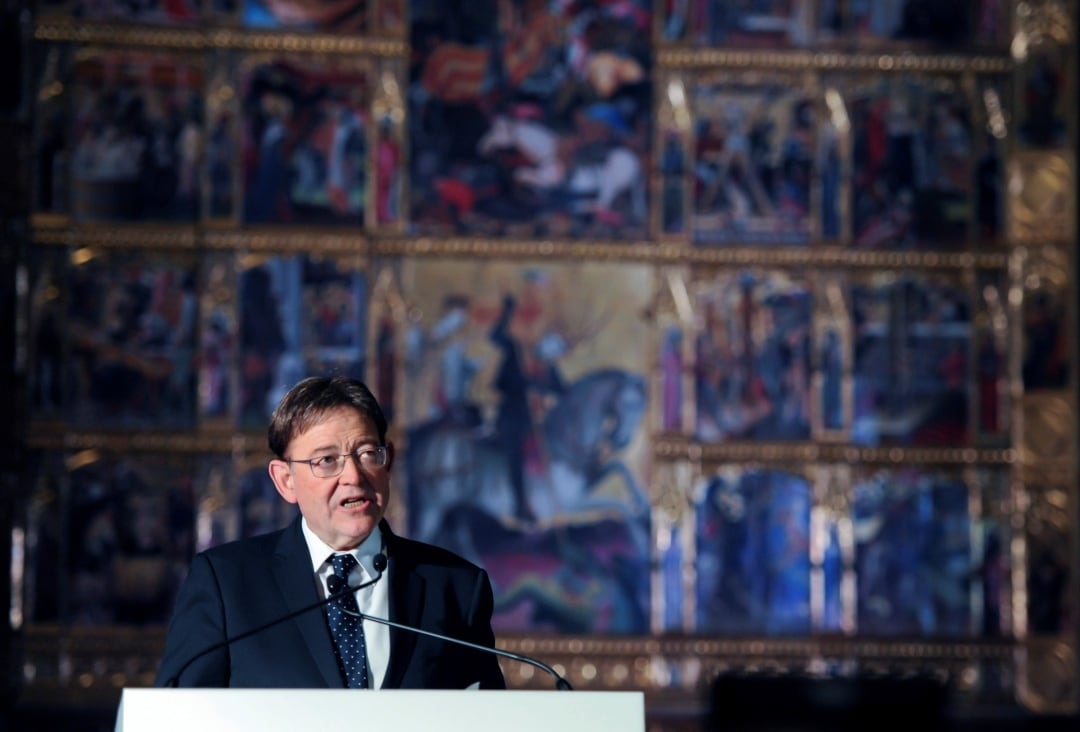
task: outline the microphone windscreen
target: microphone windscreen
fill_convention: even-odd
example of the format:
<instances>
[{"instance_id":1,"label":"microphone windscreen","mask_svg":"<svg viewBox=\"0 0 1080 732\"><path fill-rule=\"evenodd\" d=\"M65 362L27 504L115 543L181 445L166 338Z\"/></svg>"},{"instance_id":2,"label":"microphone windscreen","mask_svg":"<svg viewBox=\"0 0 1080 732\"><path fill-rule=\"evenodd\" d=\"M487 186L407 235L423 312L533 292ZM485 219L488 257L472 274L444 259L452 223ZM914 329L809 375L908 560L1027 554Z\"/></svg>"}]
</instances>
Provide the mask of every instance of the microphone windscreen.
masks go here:
<instances>
[{"instance_id":1,"label":"microphone windscreen","mask_svg":"<svg viewBox=\"0 0 1080 732\"><path fill-rule=\"evenodd\" d=\"M381 552L373 556L373 564L375 571L381 573L387 568L387 557Z\"/></svg>"}]
</instances>

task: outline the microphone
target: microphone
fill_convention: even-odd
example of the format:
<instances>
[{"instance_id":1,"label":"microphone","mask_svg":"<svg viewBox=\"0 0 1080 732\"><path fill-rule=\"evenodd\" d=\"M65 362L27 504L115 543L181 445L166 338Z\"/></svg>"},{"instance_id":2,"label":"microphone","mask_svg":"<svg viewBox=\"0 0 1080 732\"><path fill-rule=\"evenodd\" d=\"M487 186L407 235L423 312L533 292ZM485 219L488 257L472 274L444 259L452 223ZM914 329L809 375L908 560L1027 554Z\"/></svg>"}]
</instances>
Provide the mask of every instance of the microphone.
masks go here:
<instances>
[{"instance_id":1,"label":"microphone","mask_svg":"<svg viewBox=\"0 0 1080 732\"><path fill-rule=\"evenodd\" d=\"M183 672L197 660L215 651L262 632L278 624L292 619L300 615L342 598L348 594L373 585L381 579L387 566L387 559L384 553L380 552L373 557L373 566L377 573L374 578L357 585L350 585L333 574L328 582L329 593L327 597L234 636L230 636L205 648L184 662L179 669L164 685L169 688L176 688Z\"/></svg>"},{"instance_id":2,"label":"microphone","mask_svg":"<svg viewBox=\"0 0 1080 732\"><path fill-rule=\"evenodd\" d=\"M569 691L573 689L570 683L550 666L534 658L490 646L490 647L382 618L343 608L344 612L359 618L394 628L419 634L484 652L490 653L539 668L552 676L555 681L556 690ZM335 575L328 578L328 586L333 594L338 597L338 589L346 582ZM345 591L340 594L347 592L350 588L346 585Z\"/></svg>"}]
</instances>

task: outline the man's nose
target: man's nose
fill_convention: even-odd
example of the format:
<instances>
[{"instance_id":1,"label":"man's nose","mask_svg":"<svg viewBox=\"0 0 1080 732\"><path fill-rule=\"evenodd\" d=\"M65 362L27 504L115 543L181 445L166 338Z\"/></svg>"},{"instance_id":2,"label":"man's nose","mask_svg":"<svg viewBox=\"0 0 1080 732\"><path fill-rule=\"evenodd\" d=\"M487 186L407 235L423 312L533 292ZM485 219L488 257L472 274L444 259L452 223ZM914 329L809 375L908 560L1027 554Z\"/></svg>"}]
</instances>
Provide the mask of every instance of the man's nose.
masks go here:
<instances>
[{"instance_id":1,"label":"man's nose","mask_svg":"<svg viewBox=\"0 0 1080 732\"><path fill-rule=\"evenodd\" d=\"M351 477L356 477L358 480L364 472L360 460L359 453L353 452L347 455L343 472L346 473Z\"/></svg>"}]
</instances>

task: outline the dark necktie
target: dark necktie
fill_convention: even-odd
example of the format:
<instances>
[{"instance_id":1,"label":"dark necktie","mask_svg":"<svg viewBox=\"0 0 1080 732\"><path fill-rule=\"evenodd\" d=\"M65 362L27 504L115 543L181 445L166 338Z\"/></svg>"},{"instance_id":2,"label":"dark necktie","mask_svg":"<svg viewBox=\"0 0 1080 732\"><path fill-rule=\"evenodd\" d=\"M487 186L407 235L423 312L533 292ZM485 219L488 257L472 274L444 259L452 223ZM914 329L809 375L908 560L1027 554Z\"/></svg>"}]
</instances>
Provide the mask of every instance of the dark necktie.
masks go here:
<instances>
[{"instance_id":1,"label":"dark necktie","mask_svg":"<svg viewBox=\"0 0 1080 732\"><path fill-rule=\"evenodd\" d=\"M349 612L358 612L355 594L350 592L327 606L329 628L333 639L336 658L348 688L367 688L367 662L362 620ZM348 582L349 575L358 564L357 560L350 554L335 554L331 558L335 574L342 581L332 581L328 584L331 593L342 590Z\"/></svg>"}]
</instances>

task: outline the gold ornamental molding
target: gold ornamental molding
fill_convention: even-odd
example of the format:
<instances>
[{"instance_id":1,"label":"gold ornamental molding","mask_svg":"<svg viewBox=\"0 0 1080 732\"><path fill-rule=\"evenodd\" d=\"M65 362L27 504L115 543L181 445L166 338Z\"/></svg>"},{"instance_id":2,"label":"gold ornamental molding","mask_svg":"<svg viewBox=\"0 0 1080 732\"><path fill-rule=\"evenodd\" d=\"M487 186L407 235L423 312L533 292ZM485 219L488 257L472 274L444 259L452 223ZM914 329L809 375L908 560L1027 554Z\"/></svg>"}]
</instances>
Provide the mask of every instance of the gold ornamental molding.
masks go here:
<instances>
[{"instance_id":1,"label":"gold ornamental molding","mask_svg":"<svg viewBox=\"0 0 1080 732\"><path fill-rule=\"evenodd\" d=\"M206 248L212 250L237 250L262 252L346 254L364 255L368 253L370 240L362 230L352 229L341 230L327 229L318 230L281 227L270 229L235 231L211 230L201 233L200 242Z\"/></svg>"},{"instance_id":2,"label":"gold ornamental molding","mask_svg":"<svg viewBox=\"0 0 1080 732\"><path fill-rule=\"evenodd\" d=\"M327 34L288 34L217 29L208 33L209 45L215 48L236 48L255 51L311 52L329 54L349 54L379 57L406 57L409 50L406 41L382 37L362 36L346 36Z\"/></svg>"},{"instance_id":3,"label":"gold ornamental molding","mask_svg":"<svg viewBox=\"0 0 1080 732\"><path fill-rule=\"evenodd\" d=\"M199 237L198 231L189 225L175 224L143 224L119 226L113 225L82 225L75 227L60 225L56 218L48 218L44 223L36 219L31 222L34 227L34 243L39 245L86 246L115 249L179 249L190 250L196 247Z\"/></svg>"},{"instance_id":4,"label":"gold ornamental molding","mask_svg":"<svg viewBox=\"0 0 1080 732\"><path fill-rule=\"evenodd\" d=\"M174 223L117 225L75 224L55 215L33 216L33 242L38 245L83 246L122 249L198 249L277 252L303 252L366 255L369 245L368 235L361 229L328 228L316 229L283 226L270 229L226 229L220 226L198 226Z\"/></svg>"},{"instance_id":5,"label":"gold ornamental molding","mask_svg":"<svg viewBox=\"0 0 1080 732\"><path fill-rule=\"evenodd\" d=\"M1004 73L1013 70L1014 62L1008 54L982 55L936 55L907 51L888 53L849 53L837 51L772 51L666 48L659 51L656 58L660 70L704 70L718 67L764 69L868 71L877 72L953 72Z\"/></svg>"},{"instance_id":6,"label":"gold ornamental molding","mask_svg":"<svg viewBox=\"0 0 1080 732\"><path fill-rule=\"evenodd\" d=\"M512 635L499 635L498 646L519 653L542 656L550 654L604 657L627 655L680 657L685 656L709 656L757 659L783 657L804 657L898 659L910 658L971 660L978 659L1010 659L1017 648L1015 641L1004 639L988 641L919 641L904 639L872 639L848 637L783 638L684 636L653 636L640 638L583 636L536 637Z\"/></svg>"},{"instance_id":7,"label":"gold ornamental molding","mask_svg":"<svg viewBox=\"0 0 1080 732\"><path fill-rule=\"evenodd\" d=\"M1077 669L1077 659L1074 649L1075 643L1072 639L1033 639L1027 642L1020 655L1020 663L1023 670L1018 687L1018 696L1025 706L1038 714L1067 714L1077 712L1076 698L1078 686Z\"/></svg>"},{"instance_id":8,"label":"gold ornamental molding","mask_svg":"<svg viewBox=\"0 0 1080 732\"><path fill-rule=\"evenodd\" d=\"M1007 177L1009 234L1014 243L1043 243L1047 240L1066 240L1072 235L1075 197L1072 166L1064 154L1053 152L1029 152L1015 155L1009 162Z\"/></svg>"},{"instance_id":9,"label":"gold ornamental molding","mask_svg":"<svg viewBox=\"0 0 1080 732\"><path fill-rule=\"evenodd\" d=\"M694 693L719 673L730 672L779 674L804 672L828 661L857 662L862 669L884 673L958 673L974 664L1012 664L1021 650L1013 640L934 642L840 638L781 639L775 638L725 638L682 636L626 638L501 635L495 641L499 648L543 660L581 690L643 690L651 696L673 692ZM20 632L22 666L21 692L24 700L47 699L58 705L109 701L125 686L150 686L164 645L164 628L70 627L55 625L29 625ZM514 662L502 662L510 688L551 688L551 678L538 669ZM1053 645L1051 651L1061 657L1060 645Z\"/></svg>"},{"instance_id":10,"label":"gold ornamental molding","mask_svg":"<svg viewBox=\"0 0 1080 732\"><path fill-rule=\"evenodd\" d=\"M74 628L52 625L24 627L19 637L21 662L20 698L26 703L45 702L56 706L118 702L120 689L128 686L143 687L152 685L164 643L164 630L140 630L116 627Z\"/></svg>"},{"instance_id":11,"label":"gold ornamental molding","mask_svg":"<svg viewBox=\"0 0 1080 732\"><path fill-rule=\"evenodd\" d=\"M114 45L134 45L196 50L211 48L231 48L260 51L287 51L366 55L378 57L407 57L407 41L366 35L346 36L315 33L305 34L242 30L238 29L162 28L79 21L72 19L56 18L36 23L34 38L43 41ZM664 48L657 53L657 65L662 70L695 70L722 67L735 68L813 70L841 70L887 72L951 72L1004 73L1013 70L1013 60L1008 54L976 55L955 54L937 55L908 50L884 53L850 53L839 51L775 51L673 48Z\"/></svg>"},{"instance_id":12,"label":"gold ornamental molding","mask_svg":"<svg viewBox=\"0 0 1080 732\"><path fill-rule=\"evenodd\" d=\"M804 674L831 662L855 662L866 672L888 674L929 673L950 676L974 665L1011 665L1017 649L1014 641L972 642L913 642L905 640L859 640L848 638L791 639L759 638L659 637L635 639L498 637L498 647L544 660L579 689L611 690L628 689L643 690L650 697L672 692L696 693L720 673L763 674L769 675ZM551 680L541 672L515 664L503 664L510 688L550 688Z\"/></svg>"},{"instance_id":13,"label":"gold ornamental molding","mask_svg":"<svg viewBox=\"0 0 1080 732\"><path fill-rule=\"evenodd\" d=\"M198 50L207 47L205 35L197 29L175 28L160 28L100 23L90 23L83 21L56 19L58 20L37 23L34 30L34 38L39 41L70 42L86 44L137 45L189 50Z\"/></svg>"},{"instance_id":14,"label":"gold ornamental molding","mask_svg":"<svg viewBox=\"0 0 1080 732\"><path fill-rule=\"evenodd\" d=\"M421 236L415 237L373 238L372 254L388 256L439 257L467 256L506 259L553 259L650 263L660 265L741 266L806 266L848 269L1006 269L1008 262L1007 252L868 252L818 244L795 248L729 247L705 247L645 240L621 242L608 240L530 240L483 237L448 237Z\"/></svg>"},{"instance_id":15,"label":"gold ornamental molding","mask_svg":"<svg viewBox=\"0 0 1080 732\"><path fill-rule=\"evenodd\" d=\"M1022 464L1045 467L1054 464L1068 466L1072 464L1075 441L1075 413L1068 399L1056 394L1042 395L1027 395L1022 404L1023 429L1019 454Z\"/></svg>"},{"instance_id":16,"label":"gold ornamental molding","mask_svg":"<svg viewBox=\"0 0 1080 732\"><path fill-rule=\"evenodd\" d=\"M1016 15L1016 31L1013 42L1013 55L1019 57L1025 56L1028 49L1054 44L1065 45L1071 41L1073 24L1069 6L1070 0L1021 0L1017 2Z\"/></svg>"},{"instance_id":17,"label":"gold ornamental molding","mask_svg":"<svg viewBox=\"0 0 1080 732\"><path fill-rule=\"evenodd\" d=\"M804 463L808 462L895 465L915 463L938 465L1013 465L1017 460L1017 451L1012 449L865 447L837 444L791 443L751 443L705 444L677 436L662 436L655 439L654 456L660 462L692 461L706 464L733 461L784 463ZM192 432L160 432L92 431L72 429L62 422L32 422L27 439L28 446L40 449L95 449L120 452L252 452L265 452L265 436L260 433L235 431L230 426L210 427Z\"/></svg>"},{"instance_id":18,"label":"gold ornamental molding","mask_svg":"<svg viewBox=\"0 0 1080 732\"><path fill-rule=\"evenodd\" d=\"M356 227L299 228L290 226L246 228L233 224L214 222L203 224L93 224L72 222L69 217L53 214L35 214L31 220L35 245L86 246L143 249L195 249L423 257L461 257L507 259L593 261L703 267L804 267L865 270L1006 270L1010 254L1004 251L933 251L911 252L858 251L823 243L797 248L766 248L747 246L713 248L646 240L626 241L599 240L513 239L488 237L378 236Z\"/></svg>"},{"instance_id":19,"label":"gold ornamental molding","mask_svg":"<svg viewBox=\"0 0 1080 732\"><path fill-rule=\"evenodd\" d=\"M1040 540L1049 545L1059 546L1063 540L1067 541L1073 514L1070 483L1027 483L1025 493L1026 511L1025 520L1030 539Z\"/></svg>"},{"instance_id":20,"label":"gold ornamental molding","mask_svg":"<svg viewBox=\"0 0 1080 732\"><path fill-rule=\"evenodd\" d=\"M376 57L406 57L408 44L403 40L360 35L350 36L319 34L278 33L224 29L140 27L58 20L37 23L34 32L35 40L55 42L69 42L92 45L147 46L187 50L230 48L253 51L364 55Z\"/></svg>"},{"instance_id":21,"label":"gold ornamental molding","mask_svg":"<svg viewBox=\"0 0 1080 732\"><path fill-rule=\"evenodd\" d=\"M27 439L27 446L37 449L76 451L91 450L114 453L150 452L187 454L193 453L262 454L268 451L265 435L209 430L197 433L65 431L62 426L37 424L32 424Z\"/></svg>"},{"instance_id":22,"label":"gold ornamental molding","mask_svg":"<svg viewBox=\"0 0 1080 732\"><path fill-rule=\"evenodd\" d=\"M839 444L805 443L749 443L703 444L692 439L666 435L656 438L654 454L657 460L666 461L686 460L708 464L741 461L779 462L793 464L810 462L889 465L920 464L967 466L972 465L1012 465L1017 459L1017 452L1011 448L991 449L968 447L946 448L868 447Z\"/></svg>"},{"instance_id":23,"label":"gold ornamental molding","mask_svg":"<svg viewBox=\"0 0 1080 732\"><path fill-rule=\"evenodd\" d=\"M646 240L621 242L606 240L536 240L477 237L452 237L418 236L376 240L373 246L373 253L390 256L465 256L507 259L584 259L604 261L652 261L665 258L676 258L681 247L670 245L656 245Z\"/></svg>"}]
</instances>

